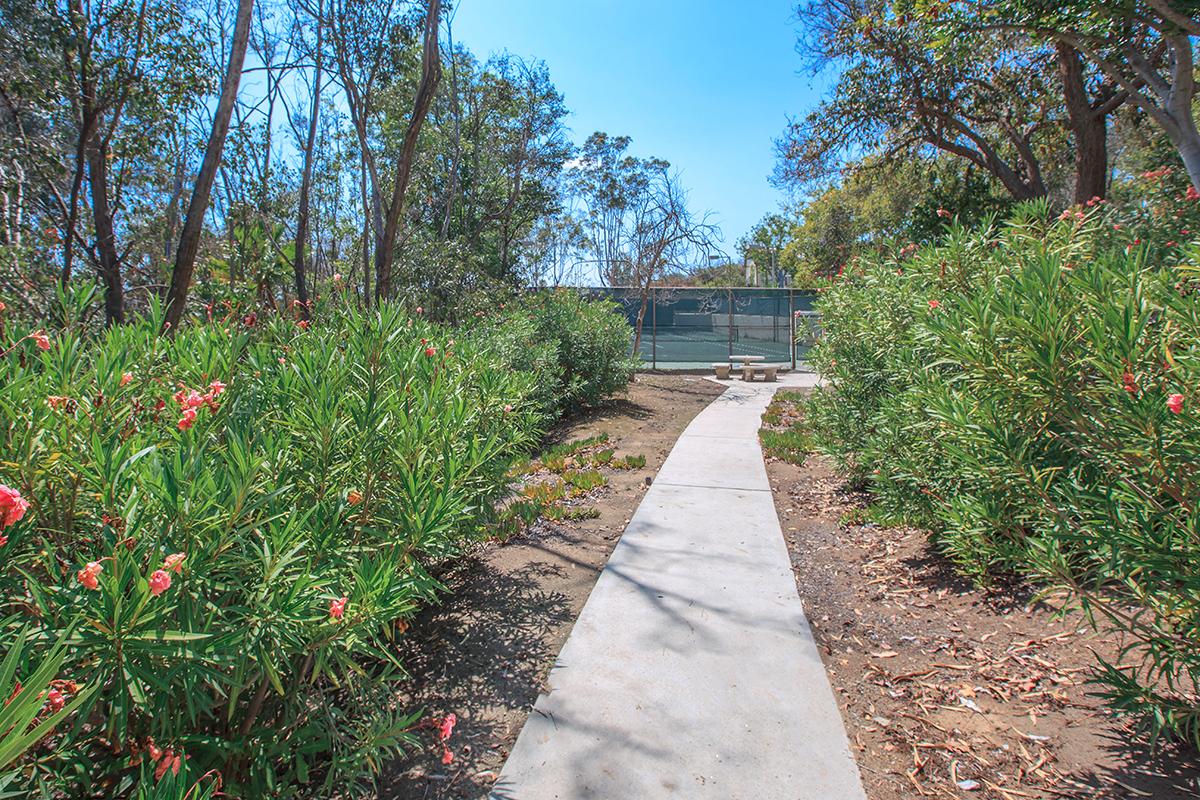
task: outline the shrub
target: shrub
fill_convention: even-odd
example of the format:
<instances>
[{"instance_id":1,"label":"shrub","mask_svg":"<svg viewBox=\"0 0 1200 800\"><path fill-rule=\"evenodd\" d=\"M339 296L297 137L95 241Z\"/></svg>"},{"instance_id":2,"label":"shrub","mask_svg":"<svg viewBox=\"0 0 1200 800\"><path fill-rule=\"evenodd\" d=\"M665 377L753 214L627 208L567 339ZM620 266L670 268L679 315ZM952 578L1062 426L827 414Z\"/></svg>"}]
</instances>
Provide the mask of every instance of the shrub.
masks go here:
<instances>
[{"instance_id":1,"label":"shrub","mask_svg":"<svg viewBox=\"0 0 1200 800\"><path fill-rule=\"evenodd\" d=\"M21 338L0 361L0 469L0 513L22 498L31 508L0 532L0 590L7 606L0 622L0 641L7 652L28 625L42 644L26 648L50 659L56 634L71 630L60 676L90 688L73 725L62 725L21 768L30 786L37 780L61 796L116 794L181 797L214 768L234 795L256 797L306 793L323 797L376 771L382 756L412 741L417 709L395 708L388 683L400 675L395 642L416 609L441 589L429 568L484 532L498 501L509 492L509 469L537 439L544 417L531 398L538 377L511 369L481 342L386 307L372 313L322 308L309 331L287 320L231 317L159 336L160 315L89 337L78 324L40 338ZM216 784L207 778L196 791L213 792Z\"/></svg>"},{"instance_id":2,"label":"shrub","mask_svg":"<svg viewBox=\"0 0 1200 800\"><path fill-rule=\"evenodd\" d=\"M625 388L637 364L631 357L632 328L612 302L586 299L573 290L559 289L534 293L510 302L490 316L485 316L476 334L495 352L516 370L535 372L542 378L536 392L537 403L549 415L574 412Z\"/></svg>"},{"instance_id":3,"label":"shrub","mask_svg":"<svg viewBox=\"0 0 1200 800\"><path fill-rule=\"evenodd\" d=\"M1152 734L1173 733L1200 743L1200 541L1194 509L1200 490L1195 458L1200 446L1197 381L1200 376L1199 246L1183 244L1200 225L1194 194L1162 193L1152 173L1141 181L1151 199L1126 206L1070 209L1055 220L1042 204L1024 205L1007 221L969 231L951 222L940 242L855 265L820 301L824 335L812 357L827 381L808 408L818 446L833 455L853 480L870 486L882 511L930 527L941 547L965 572L984 582L999 572L1017 572L1043 582L1127 634L1128 647L1114 663L1101 662L1095 677L1113 707L1140 716Z\"/></svg>"}]
</instances>

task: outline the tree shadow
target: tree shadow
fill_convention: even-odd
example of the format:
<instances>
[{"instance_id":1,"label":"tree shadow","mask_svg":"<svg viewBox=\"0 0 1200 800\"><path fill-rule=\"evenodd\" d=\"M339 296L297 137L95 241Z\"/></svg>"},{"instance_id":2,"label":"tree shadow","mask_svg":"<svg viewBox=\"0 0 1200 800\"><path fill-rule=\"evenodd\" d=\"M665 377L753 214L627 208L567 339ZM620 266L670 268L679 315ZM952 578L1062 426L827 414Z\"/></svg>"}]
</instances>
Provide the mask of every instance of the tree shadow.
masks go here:
<instances>
[{"instance_id":1,"label":"tree shadow","mask_svg":"<svg viewBox=\"0 0 1200 800\"><path fill-rule=\"evenodd\" d=\"M450 743L456 757L451 768L443 765L432 732L425 735L430 747L406 754L386 766L378 782L378 798L479 797L488 792L499 766L482 760L490 753L485 743L503 740L510 732L496 708L527 709L537 700L544 673L555 657L553 630L573 619L567 595L546 587L562 580L564 567L538 560L507 570L494 564L481 552L463 557L440 577L450 590L443 604L424 608L413 621L404 643L403 663L411 678L396 688L399 705L439 716L453 712L459 720Z\"/></svg>"},{"instance_id":2,"label":"tree shadow","mask_svg":"<svg viewBox=\"0 0 1200 800\"><path fill-rule=\"evenodd\" d=\"M1152 797L1156 800L1192 800L1200 796L1200 752L1188 744L1177 742L1163 742L1153 745L1137 740L1134 733L1122 733L1117 729L1107 729L1103 735L1104 742L1101 747L1108 755L1109 765L1097 770L1081 771L1067 775L1070 779L1092 790L1096 798Z\"/></svg>"}]
</instances>

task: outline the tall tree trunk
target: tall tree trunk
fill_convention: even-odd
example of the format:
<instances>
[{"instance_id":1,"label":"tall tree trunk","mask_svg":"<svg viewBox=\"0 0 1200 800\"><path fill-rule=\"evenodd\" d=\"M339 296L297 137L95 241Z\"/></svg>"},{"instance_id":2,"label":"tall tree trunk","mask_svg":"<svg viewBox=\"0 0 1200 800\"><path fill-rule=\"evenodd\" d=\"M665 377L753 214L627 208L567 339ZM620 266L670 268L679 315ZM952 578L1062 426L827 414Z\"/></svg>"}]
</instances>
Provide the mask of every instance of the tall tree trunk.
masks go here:
<instances>
[{"instance_id":1,"label":"tall tree trunk","mask_svg":"<svg viewBox=\"0 0 1200 800\"><path fill-rule=\"evenodd\" d=\"M422 75L416 94L413 108L403 140L396 177L382 240L376 251L376 300L386 299L390 293L395 243L400 220L404 207L404 198L411 175L420 131L431 104L441 76L441 60L438 36L440 27L441 0L427 0L424 33Z\"/></svg>"},{"instance_id":2,"label":"tall tree trunk","mask_svg":"<svg viewBox=\"0 0 1200 800\"><path fill-rule=\"evenodd\" d=\"M1076 178L1074 199L1077 204L1083 204L1095 197L1105 198L1107 189L1108 168L1107 145L1107 110L1103 107L1093 107L1087 90L1081 53L1067 43L1061 41L1055 44L1060 77L1063 85L1064 101L1070 127L1076 143Z\"/></svg>"},{"instance_id":3,"label":"tall tree trunk","mask_svg":"<svg viewBox=\"0 0 1200 800\"><path fill-rule=\"evenodd\" d=\"M232 45L222 91L213 121L213 125L185 218L167 299L167 309L163 330L177 330L184 315L205 215L207 211L212 185L220 163L234 105L237 95L247 47L254 0L239 0Z\"/></svg>"},{"instance_id":4,"label":"tall tree trunk","mask_svg":"<svg viewBox=\"0 0 1200 800\"><path fill-rule=\"evenodd\" d=\"M124 323L124 292L119 259L116 247L114 224L108 197L108 151L100 139L88 148L88 168L94 225L99 259L98 271L105 288L105 308L106 326Z\"/></svg>"},{"instance_id":5,"label":"tall tree trunk","mask_svg":"<svg viewBox=\"0 0 1200 800\"><path fill-rule=\"evenodd\" d=\"M321 4L318 3L316 18L316 40L313 95L304 158L303 174L299 194L299 206L293 262L296 295L300 303L300 314L303 319L309 319L308 296L306 281L306 251L308 235L311 185L314 166L323 73L322 68L322 24L323 18Z\"/></svg>"}]
</instances>

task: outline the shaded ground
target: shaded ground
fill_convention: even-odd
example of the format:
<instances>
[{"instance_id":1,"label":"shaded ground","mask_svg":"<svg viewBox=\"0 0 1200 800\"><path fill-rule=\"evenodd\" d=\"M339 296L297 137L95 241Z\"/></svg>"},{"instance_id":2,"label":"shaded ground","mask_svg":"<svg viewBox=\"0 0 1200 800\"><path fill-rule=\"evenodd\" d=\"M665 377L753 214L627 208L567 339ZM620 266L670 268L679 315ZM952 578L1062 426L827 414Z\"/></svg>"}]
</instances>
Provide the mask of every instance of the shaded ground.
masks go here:
<instances>
[{"instance_id":1,"label":"shaded ground","mask_svg":"<svg viewBox=\"0 0 1200 800\"><path fill-rule=\"evenodd\" d=\"M401 688L401 707L423 708L431 715L456 714L459 720L449 744L456 758L444 766L437 747L414 753L386 769L379 783L379 798L479 798L493 785L557 655L609 555L654 474L685 427L724 388L694 375L638 374L626 396L556 428L552 442L573 441L605 433L617 456L645 455L646 467L632 470L603 469L609 485L588 494L585 501L600 512L597 518L579 522L538 522L528 531L505 544L484 545L460 560L450 574L442 576L452 590L443 605L423 611L408 632L405 663L413 679Z\"/></svg>"},{"instance_id":2,"label":"shaded ground","mask_svg":"<svg viewBox=\"0 0 1200 800\"><path fill-rule=\"evenodd\" d=\"M1155 798L1169 800L1200 797L1200 760L1194 750L1168 748L1156 754L1132 742L1129 729L1100 706L1086 682L1096 652L1115 653L1116 636L1092 632L1078 615L1058 621L1044 604L1029 609L1020 589L988 594L960 581L920 530L841 523L859 518L864 498L847 495L826 461L814 456L800 466L769 457L768 471L801 595L841 710L870 800L923 797L978 798ZM775 422L786 427L790 412L776 407Z\"/></svg>"}]
</instances>

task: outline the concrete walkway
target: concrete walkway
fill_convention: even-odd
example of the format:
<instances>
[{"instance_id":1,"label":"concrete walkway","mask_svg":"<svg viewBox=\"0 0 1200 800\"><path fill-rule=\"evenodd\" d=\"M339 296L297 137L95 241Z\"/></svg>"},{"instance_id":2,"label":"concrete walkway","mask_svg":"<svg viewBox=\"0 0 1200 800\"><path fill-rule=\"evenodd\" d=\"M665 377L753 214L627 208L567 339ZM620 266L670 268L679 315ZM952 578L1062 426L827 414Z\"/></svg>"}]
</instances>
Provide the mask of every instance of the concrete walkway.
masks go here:
<instances>
[{"instance_id":1,"label":"concrete walkway","mask_svg":"<svg viewBox=\"0 0 1200 800\"><path fill-rule=\"evenodd\" d=\"M539 698L490 796L495 800L657 800L661 798L701 798L715 800L863 800L865 796L833 696L798 597L757 438L761 416L776 388L810 384L812 375L787 375L777 384L731 382L731 388L697 416L677 442L615 549L549 675L550 691Z\"/></svg>"}]
</instances>

